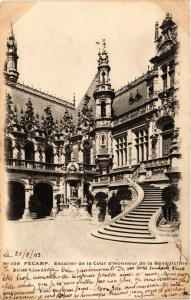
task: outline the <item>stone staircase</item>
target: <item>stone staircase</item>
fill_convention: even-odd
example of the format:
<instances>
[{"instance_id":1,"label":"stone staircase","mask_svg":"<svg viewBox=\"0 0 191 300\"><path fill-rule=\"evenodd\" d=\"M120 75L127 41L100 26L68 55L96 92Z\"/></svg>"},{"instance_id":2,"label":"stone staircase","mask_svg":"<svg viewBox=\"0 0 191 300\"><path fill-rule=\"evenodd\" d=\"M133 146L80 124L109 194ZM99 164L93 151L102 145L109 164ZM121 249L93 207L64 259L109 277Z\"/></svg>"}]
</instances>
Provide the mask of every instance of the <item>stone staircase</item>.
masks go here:
<instances>
[{"instance_id":1,"label":"stone staircase","mask_svg":"<svg viewBox=\"0 0 191 300\"><path fill-rule=\"evenodd\" d=\"M151 234L148 227L149 221L151 217L155 212L155 211L161 207L162 203L161 194L161 189L150 185L141 184L144 191L144 197L141 203L132 211L120 217L109 224L106 225L95 233L92 233L92 236L102 239L112 241L123 242L127 243L148 244L159 244L168 243L165 241L160 241L156 239L156 237Z\"/></svg>"}]
</instances>

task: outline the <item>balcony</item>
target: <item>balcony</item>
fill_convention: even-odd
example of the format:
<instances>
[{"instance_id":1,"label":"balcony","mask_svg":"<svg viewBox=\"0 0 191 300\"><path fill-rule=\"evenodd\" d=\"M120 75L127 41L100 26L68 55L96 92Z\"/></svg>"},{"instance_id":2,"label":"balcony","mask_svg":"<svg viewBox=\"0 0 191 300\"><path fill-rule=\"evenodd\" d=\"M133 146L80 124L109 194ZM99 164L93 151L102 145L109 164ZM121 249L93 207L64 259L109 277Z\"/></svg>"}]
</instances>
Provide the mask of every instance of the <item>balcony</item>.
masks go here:
<instances>
[{"instance_id":1,"label":"balcony","mask_svg":"<svg viewBox=\"0 0 191 300\"><path fill-rule=\"evenodd\" d=\"M6 166L8 169L23 170L29 170L50 172L54 172L59 173L63 172L61 169L62 165L60 164L49 163L43 162L39 162L28 160L22 160L10 158L6 158Z\"/></svg>"}]
</instances>

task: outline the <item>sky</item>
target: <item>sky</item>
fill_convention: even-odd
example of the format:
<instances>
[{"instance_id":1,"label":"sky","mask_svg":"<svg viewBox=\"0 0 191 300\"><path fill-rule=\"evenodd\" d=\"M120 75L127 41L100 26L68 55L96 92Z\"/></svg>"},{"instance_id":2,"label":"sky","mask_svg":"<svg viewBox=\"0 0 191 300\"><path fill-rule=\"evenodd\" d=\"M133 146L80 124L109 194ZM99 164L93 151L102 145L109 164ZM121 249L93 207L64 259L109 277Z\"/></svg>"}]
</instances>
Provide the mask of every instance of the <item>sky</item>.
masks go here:
<instances>
[{"instance_id":1,"label":"sky","mask_svg":"<svg viewBox=\"0 0 191 300\"><path fill-rule=\"evenodd\" d=\"M74 92L76 95L76 102L78 103L86 92L97 71L97 60L98 46L96 43L105 38L109 55L109 59L111 68L111 79L112 87L116 90L133 80L147 70L149 63L149 59L155 54L154 35L154 27L157 20L160 24L165 16L165 12L160 9L157 5L151 3L118 1L39 1L13 26L18 48L19 62L18 60L19 81L72 102Z\"/></svg>"}]
</instances>

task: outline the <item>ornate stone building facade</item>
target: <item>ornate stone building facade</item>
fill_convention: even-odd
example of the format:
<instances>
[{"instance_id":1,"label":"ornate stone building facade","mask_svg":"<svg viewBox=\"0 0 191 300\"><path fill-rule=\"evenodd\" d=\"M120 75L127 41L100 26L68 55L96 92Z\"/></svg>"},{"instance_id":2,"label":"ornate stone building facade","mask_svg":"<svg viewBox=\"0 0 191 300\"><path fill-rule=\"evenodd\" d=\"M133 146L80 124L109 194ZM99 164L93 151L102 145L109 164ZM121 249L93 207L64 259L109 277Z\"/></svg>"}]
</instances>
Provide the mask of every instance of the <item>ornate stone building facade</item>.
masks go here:
<instances>
[{"instance_id":1,"label":"ornate stone building facade","mask_svg":"<svg viewBox=\"0 0 191 300\"><path fill-rule=\"evenodd\" d=\"M116 91L112 87L110 81L110 65L105 40L98 54L98 66L96 75L79 105L75 108L75 99L71 103L47 94L18 82L19 74L17 68L17 44L12 29L7 41L7 58L4 71L6 86L6 96L7 112L5 128L5 147L6 165L8 177L8 218L13 219L35 217L56 216L59 212L61 206L63 210L68 208L74 199L80 200L79 207L83 210L85 206L87 192L91 191L94 195L101 190L110 195L120 187L124 185L124 179L128 177L135 182L161 187L178 178L179 145L179 130L177 126L178 106L177 92L178 88L178 53L177 26L168 13L161 25L155 24L155 37L154 41L156 48L155 54L150 60L152 67L139 77L122 88Z\"/></svg>"}]
</instances>

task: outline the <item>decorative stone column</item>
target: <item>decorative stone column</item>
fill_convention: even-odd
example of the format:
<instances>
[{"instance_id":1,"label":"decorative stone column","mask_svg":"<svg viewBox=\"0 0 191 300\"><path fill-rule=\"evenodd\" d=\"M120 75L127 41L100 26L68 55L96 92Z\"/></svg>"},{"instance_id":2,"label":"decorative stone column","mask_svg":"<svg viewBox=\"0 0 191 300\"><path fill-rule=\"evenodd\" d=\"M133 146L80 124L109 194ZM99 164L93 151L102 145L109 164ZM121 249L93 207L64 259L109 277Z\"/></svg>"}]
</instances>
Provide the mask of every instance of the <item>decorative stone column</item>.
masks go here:
<instances>
[{"instance_id":1,"label":"decorative stone column","mask_svg":"<svg viewBox=\"0 0 191 300\"><path fill-rule=\"evenodd\" d=\"M84 196L84 181L82 177L81 182L81 184L79 190L79 197L81 200L81 202L79 212L79 217L82 219L90 219L90 216L87 209L88 207L87 200Z\"/></svg>"},{"instance_id":2,"label":"decorative stone column","mask_svg":"<svg viewBox=\"0 0 191 300\"><path fill-rule=\"evenodd\" d=\"M29 209L29 203L30 199L33 194L33 186L31 185L27 185L25 188L25 207L24 212L22 218L23 219L31 219L31 217Z\"/></svg>"},{"instance_id":3,"label":"decorative stone column","mask_svg":"<svg viewBox=\"0 0 191 300\"><path fill-rule=\"evenodd\" d=\"M53 190L53 207L51 212L51 216L55 218L58 212L57 202L57 198L56 197L59 191L58 187L54 187Z\"/></svg>"},{"instance_id":4,"label":"decorative stone column","mask_svg":"<svg viewBox=\"0 0 191 300\"><path fill-rule=\"evenodd\" d=\"M81 203L84 203L84 181L82 178L80 183L79 190L79 195L78 195L81 200Z\"/></svg>"}]
</instances>

